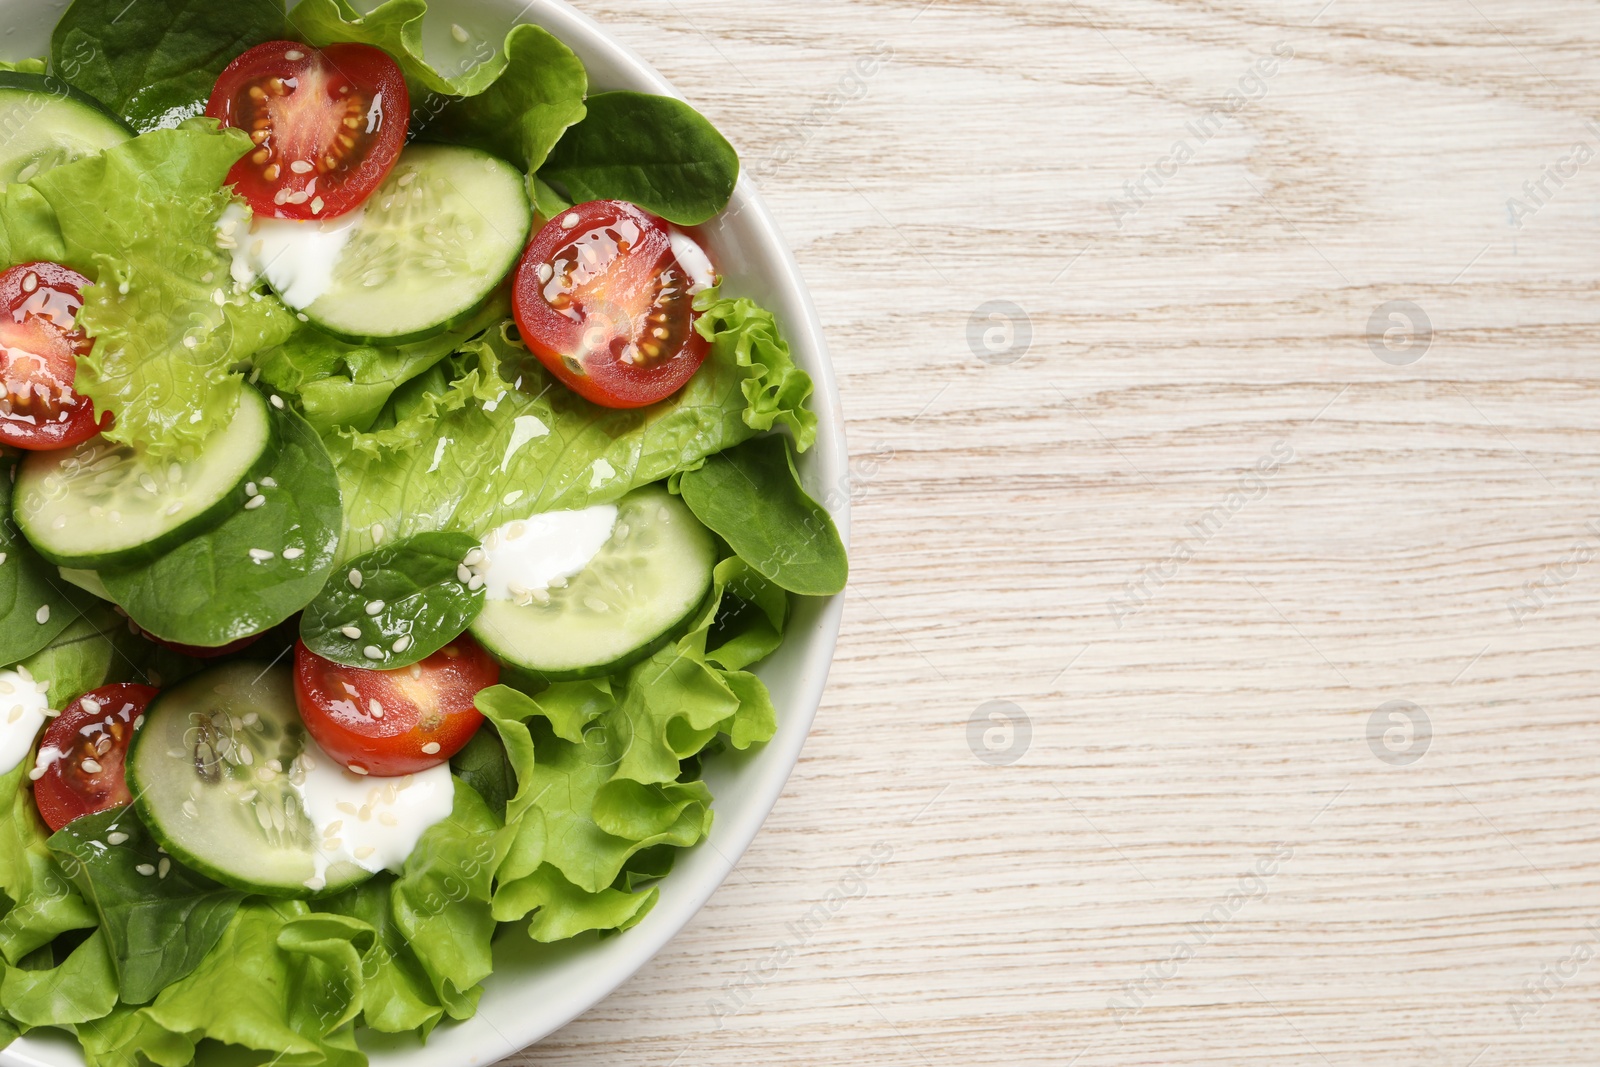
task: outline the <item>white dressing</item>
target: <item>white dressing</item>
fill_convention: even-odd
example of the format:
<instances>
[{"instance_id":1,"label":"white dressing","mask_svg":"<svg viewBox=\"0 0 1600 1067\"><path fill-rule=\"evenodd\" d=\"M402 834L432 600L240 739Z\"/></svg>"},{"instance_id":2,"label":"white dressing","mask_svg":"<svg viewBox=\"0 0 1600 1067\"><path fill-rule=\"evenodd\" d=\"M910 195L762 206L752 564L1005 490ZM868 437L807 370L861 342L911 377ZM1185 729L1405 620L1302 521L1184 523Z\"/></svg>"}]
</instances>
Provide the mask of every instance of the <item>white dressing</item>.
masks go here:
<instances>
[{"instance_id":1,"label":"white dressing","mask_svg":"<svg viewBox=\"0 0 1600 1067\"><path fill-rule=\"evenodd\" d=\"M10 773L29 756L35 740L49 717L47 694L49 682L38 682L24 669L0 670L0 774Z\"/></svg>"},{"instance_id":2,"label":"white dressing","mask_svg":"<svg viewBox=\"0 0 1600 1067\"><path fill-rule=\"evenodd\" d=\"M691 283L688 289L689 294L696 294L716 285L716 273L712 262L700 245L686 233L674 226L669 230L672 250L680 265L689 276Z\"/></svg>"},{"instance_id":3,"label":"white dressing","mask_svg":"<svg viewBox=\"0 0 1600 1067\"><path fill-rule=\"evenodd\" d=\"M498 527L485 538L482 545L483 558L475 572L483 582L488 600L517 600L546 592L551 586L582 571L610 539L618 518L618 507L611 503L574 511L545 512Z\"/></svg>"},{"instance_id":4,"label":"white dressing","mask_svg":"<svg viewBox=\"0 0 1600 1067\"><path fill-rule=\"evenodd\" d=\"M334 281L334 269L365 209L361 207L337 218L324 221L304 221L253 217L248 209L236 204L228 206L218 223L219 243L232 251L231 276L245 288L254 287L263 276L286 305L297 310L309 306L330 289Z\"/></svg>"},{"instance_id":5,"label":"white dressing","mask_svg":"<svg viewBox=\"0 0 1600 1067\"><path fill-rule=\"evenodd\" d=\"M307 888L321 889L329 866L345 861L374 873L384 870L399 871L428 828L448 817L453 807L454 787L448 762L413 775L396 778L377 778L351 773L326 754L313 740L307 738L305 748L295 760L290 775L300 796L302 810L313 826L316 873Z\"/></svg>"}]
</instances>

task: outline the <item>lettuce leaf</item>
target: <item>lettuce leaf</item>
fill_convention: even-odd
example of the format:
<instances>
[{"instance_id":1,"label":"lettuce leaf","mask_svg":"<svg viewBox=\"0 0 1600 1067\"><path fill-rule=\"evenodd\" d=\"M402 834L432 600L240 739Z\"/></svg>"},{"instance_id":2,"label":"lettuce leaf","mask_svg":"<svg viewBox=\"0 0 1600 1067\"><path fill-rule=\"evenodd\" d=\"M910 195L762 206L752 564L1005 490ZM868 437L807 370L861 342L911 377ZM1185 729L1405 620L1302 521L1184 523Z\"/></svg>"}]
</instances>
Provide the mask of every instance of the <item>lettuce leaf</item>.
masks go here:
<instances>
[{"instance_id":1,"label":"lettuce leaf","mask_svg":"<svg viewBox=\"0 0 1600 1067\"><path fill-rule=\"evenodd\" d=\"M63 932L93 928L98 918L60 869L46 845L50 833L37 811L27 775L33 761L27 760L0 778L0 893L5 894L0 909L0 956L13 965L33 951L48 944Z\"/></svg>"},{"instance_id":2,"label":"lettuce leaf","mask_svg":"<svg viewBox=\"0 0 1600 1067\"><path fill-rule=\"evenodd\" d=\"M456 75L440 73L426 61L422 31L427 8L426 0L387 0L363 14L345 0L304 0L289 13L289 22L309 43L321 47L345 41L375 46L387 52L400 67L406 79L414 111L424 108L430 94L449 96L472 96L482 92L498 79L508 63L504 52L486 47L460 64Z\"/></svg>"},{"instance_id":3,"label":"lettuce leaf","mask_svg":"<svg viewBox=\"0 0 1600 1067\"><path fill-rule=\"evenodd\" d=\"M448 131L448 140L476 147L513 162L529 175L538 170L567 130L584 118L588 84L586 68L571 50L543 28L523 23L513 28L504 42L508 63L502 75L480 95L453 101L438 114L437 126Z\"/></svg>"},{"instance_id":4,"label":"lettuce leaf","mask_svg":"<svg viewBox=\"0 0 1600 1067\"><path fill-rule=\"evenodd\" d=\"M361 960L365 977L362 1023L383 1033L419 1032L425 1038L445 1015L430 978L410 946L405 933L395 920L392 897L393 877L381 875L325 902L318 902L318 909L351 916L372 927L376 938Z\"/></svg>"},{"instance_id":5,"label":"lettuce leaf","mask_svg":"<svg viewBox=\"0 0 1600 1067\"><path fill-rule=\"evenodd\" d=\"M374 941L372 927L352 917L312 911L304 902L253 898L241 907L219 943L190 975L167 987L140 1015L168 1033L197 1040L201 1037L278 1055L277 1063L302 1067L354 1067L366 1060L355 1048L349 1024L362 1007L364 986L362 956Z\"/></svg>"},{"instance_id":6,"label":"lettuce leaf","mask_svg":"<svg viewBox=\"0 0 1600 1067\"><path fill-rule=\"evenodd\" d=\"M227 257L217 244L214 225L233 195L222 186L228 170L249 146L249 138L240 130L218 131L211 120L198 120L179 129L154 131L94 156L45 172L31 183L56 214L66 263L97 281L86 289L79 321L96 340L92 353L80 359L76 388L117 419L107 436L164 455L195 445L231 418L242 382L231 368L262 348L290 337L297 322L275 297L233 293Z\"/></svg>"},{"instance_id":7,"label":"lettuce leaf","mask_svg":"<svg viewBox=\"0 0 1600 1067\"><path fill-rule=\"evenodd\" d=\"M62 1026L91 1022L108 1015L117 1004L117 983L115 970L103 931L97 930L75 947L57 966L37 969L9 967L0 986L0 1004L9 1016L25 1027Z\"/></svg>"},{"instance_id":8,"label":"lettuce leaf","mask_svg":"<svg viewBox=\"0 0 1600 1067\"><path fill-rule=\"evenodd\" d=\"M519 342L510 339L509 323L470 344L450 363L457 376L443 391L419 393L392 425L366 433L343 434L328 441L343 488L346 527L340 555L346 560L372 549L377 534L403 537L433 529L455 529L481 537L498 524L545 510L580 508L617 499L633 489L665 478L777 424L787 424L802 451L815 440L815 416L803 407L812 389L809 377L795 365L771 315L746 300L722 300L702 294L700 330L712 341L709 359L685 388L667 400L644 409L625 411L591 405L556 382Z\"/></svg>"},{"instance_id":9,"label":"lettuce leaf","mask_svg":"<svg viewBox=\"0 0 1600 1067\"><path fill-rule=\"evenodd\" d=\"M510 312L505 299L496 297L462 326L433 338L401 346L354 345L336 339L309 325L302 325L285 341L256 353L253 360L263 382L284 393L298 398L303 416L319 433L330 434L341 428L368 431L396 389L420 375L488 329L496 328Z\"/></svg>"}]
</instances>

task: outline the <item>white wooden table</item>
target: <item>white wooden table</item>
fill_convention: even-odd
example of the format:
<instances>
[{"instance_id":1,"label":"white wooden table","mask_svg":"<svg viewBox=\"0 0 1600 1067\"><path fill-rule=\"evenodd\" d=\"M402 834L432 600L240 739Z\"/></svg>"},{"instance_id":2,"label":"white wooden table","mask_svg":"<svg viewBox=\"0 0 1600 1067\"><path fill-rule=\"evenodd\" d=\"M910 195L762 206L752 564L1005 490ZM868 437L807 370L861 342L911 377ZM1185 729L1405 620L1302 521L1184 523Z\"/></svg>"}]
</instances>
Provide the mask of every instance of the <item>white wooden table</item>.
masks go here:
<instances>
[{"instance_id":1,"label":"white wooden table","mask_svg":"<svg viewBox=\"0 0 1600 1067\"><path fill-rule=\"evenodd\" d=\"M1600 339L1600 63L1600 10L1592 0L591 0L582 6L658 66L738 144L798 253L830 334L856 456L854 574L834 678L803 760L766 829L722 890L685 933L615 996L517 1061L544 1065L1267 1065L1593 1065L1600 1025ZM1008 301L1017 324L971 317L990 301Z\"/></svg>"}]
</instances>

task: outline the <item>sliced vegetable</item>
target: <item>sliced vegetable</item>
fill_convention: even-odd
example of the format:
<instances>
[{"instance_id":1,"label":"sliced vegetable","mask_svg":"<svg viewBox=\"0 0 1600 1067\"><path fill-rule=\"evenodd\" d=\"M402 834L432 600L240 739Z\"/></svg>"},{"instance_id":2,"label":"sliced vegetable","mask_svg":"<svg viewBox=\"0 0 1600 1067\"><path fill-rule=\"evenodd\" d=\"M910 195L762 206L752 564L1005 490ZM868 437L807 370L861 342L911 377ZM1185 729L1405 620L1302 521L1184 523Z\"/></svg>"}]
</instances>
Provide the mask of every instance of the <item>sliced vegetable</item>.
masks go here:
<instances>
[{"instance_id":1,"label":"sliced vegetable","mask_svg":"<svg viewBox=\"0 0 1600 1067\"><path fill-rule=\"evenodd\" d=\"M615 505L615 520L608 538L582 569L541 589L532 579L518 580L524 554L512 529L506 527L486 540L480 573L486 576L489 598L471 628L474 635L501 660L549 681L609 675L649 655L704 604L716 559L716 542L685 505L657 485L632 492Z\"/></svg>"},{"instance_id":2,"label":"sliced vegetable","mask_svg":"<svg viewBox=\"0 0 1600 1067\"><path fill-rule=\"evenodd\" d=\"M131 741L147 707L159 690L139 683L118 683L97 688L76 698L46 729L33 773L35 798L44 821L55 831L84 816L128 805L132 799L125 780L124 765Z\"/></svg>"},{"instance_id":3,"label":"sliced vegetable","mask_svg":"<svg viewBox=\"0 0 1600 1067\"><path fill-rule=\"evenodd\" d=\"M805 595L828 596L844 590L848 575L848 558L830 514L803 490L786 437L774 435L755 439L707 459L703 467L683 473L678 486L684 500L700 521L720 535L740 557L781 588Z\"/></svg>"},{"instance_id":4,"label":"sliced vegetable","mask_svg":"<svg viewBox=\"0 0 1600 1067\"><path fill-rule=\"evenodd\" d=\"M339 338L357 343L403 344L447 330L470 317L507 276L527 240L533 217L521 173L505 162L474 149L441 145L419 145L406 149L386 181L368 201L333 267L332 284L301 311L314 325Z\"/></svg>"},{"instance_id":5,"label":"sliced vegetable","mask_svg":"<svg viewBox=\"0 0 1600 1067\"><path fill-rule=\"evenodd\" d=\"M90 283L81 274L55 263L37 262L14 266L0 273L0 385L0 442L29 450L46 450L69 447L90 438L111 421L109 414L97 421L93 404L72 389L77 375L77 357L88 353L92 343L75 320L82 303L81 290Z\"/></svg>"},{"instance_id":6,"label":"sliced vegetable","mask_svg":"<svg viewBox=\"0 0 1600 1067\"><path fill-rule=\"evenodd\" d=\"M149 707L128 761L128 778L140 817L158 842L179 861L215 880L244 891L277 896L304 896L318 879L331 890L365 879L370 873L351 862L336 860L321 870L320 842L303 808L293 765L306 749L306 731L296 710L290 668L235 661L203 672L163 692Z\"/></svg>"},{"instance_id":7,"label":"sliced vegetable","mask_svg":"<svg viewBox=\"0 0 1600 1067\"><path fill-rule=\"evenodd\" d=\"M16 519L24 534L44 557L62 567L93 570L153 559L242 509L258 494L250 488L255 479L264 477L274 459L275 432L265 399L249 388L243 390L231 421L188 459L158 460L145 451L98 438L69 449L30 453L21 463L17 479Z\"/></svg>"},{"instance_id":8,"label":"sliced vegetable","mask_svg":"<svg viewBox=\"0 0 1600 1067\"><path fill-rule=\"evenodd\" d=\"M330 582L304 612L299 633L308 648L320 657L351 667L394 669L424 660L460 635L482 608L483 590L467 588L470 580L465 562L478 547L477 539L461 533L437 532L424 534L384 546L350 562L348 576Z\"/></svg>"},{"instance_id":9,"label":"sliced vegetable","mask_svg":"<svg viewBox=\"0 0 1600 1067\"><path fill-rule=\"evenodd\" d=\"M254 480L253 494L214 527L187 540L155 560L129 568L103 569L100 574L109 592L139 626L158 638L178 644L215 648L270 629L303 608L320 591L332 569L339 536L341 505L337 477L321 440L294 411L273 408L273 416L280 444L270 472Z\"/></svg>"},{"instance_id":10,"label":"sliced vegetable","mask_svg":"<svg viewBox=\"0 0 1600 1067\"><path fill-rule=\"evenodd\" d=\"M279 40L262 43L239 56L221 73L207 105L206 115L249 133L254 146L229 172L229 180L259 216L302 220L334 218L356 208L381 184L395 164L406 141L410 103L404 79L394 61L380 49L360 44L336 44L320 50L297 42Z\"/></svg>"},{"instance_id":11,"label":"sliced vegetable","mask_svg":"<svg viewBox=\"0 0 1600 1067\"><path fill-rule=\"evenodd\" d=\"M57 78L38 74L0 72L0 113L7 115L7 136L0 148L0 183L26 182L52 168L88 156L128 140L134 132L97 101Z\"/></svg>"},{"instance_id":12,"label":"sliced vegetable","mask_svg":"<svg viewBox=\"0 0 1600 1067\"><path fill-rule=\"evenodd\" d=\"M583 398L610 408L635 408L658 402L680 389L703 364L710 346L695 330L694 294L716 283L708 260L698 275L678 261L673 234L666 222L622 201L597 201L579 205L548 222L525 251L515 277L514 307L521 338L549 370Z\"/></svg>"},{"instance_id":13,"label":"sliced vegetable","mask_svg":"<svg viewBox=\"0 0 1600 1067\"><path fill-rule=\"evenodd\" d=\"M33 655L51 643L78 615L76 601L86 599L71 586L57 579L53 568L39 557L13 523L0 521L0 663L16 663ZM0 519L10 513L14 489L10 478L0 473Z\"/></svg>"},{"instance_id":14,"label":"sliced vegetable","mask_svg":"<svg viewBox=\"0 0 1600 1067\"><path fill-rule=\"evenodd\" d=\"M389 777L416 773L445 763L466 745L480 725L483 717L473 704L477 692L497 683L501 668L471 637L463 635L446 644L438 653L408 667L384 671L344 666L316 655L301 642L295 652L295 696L306 728L330 757L359 774Z\"/></svg>"}]
</instances>

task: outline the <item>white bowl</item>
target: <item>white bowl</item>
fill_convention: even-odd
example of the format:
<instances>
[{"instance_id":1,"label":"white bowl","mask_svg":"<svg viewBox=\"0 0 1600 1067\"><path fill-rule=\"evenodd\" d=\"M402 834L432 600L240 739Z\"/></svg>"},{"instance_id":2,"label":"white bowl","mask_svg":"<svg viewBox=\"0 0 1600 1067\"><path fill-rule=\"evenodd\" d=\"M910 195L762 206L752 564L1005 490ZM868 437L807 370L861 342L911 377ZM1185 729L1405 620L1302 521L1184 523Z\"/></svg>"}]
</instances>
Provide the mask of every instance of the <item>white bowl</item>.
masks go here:
<instances>
[{"instance_id":1,"label":"white bowl","mask_svg":"<svg viewBox=\"0 0 1600 1067\"><path fill-rule=\"evenodd\" d=\"M550 1034L603 999L672 939L707 901L741 857L778 798L803 746L825 685L839 629L844 598L798 600L783 648L756 670L770 687L779 713L778 733L767 745L743 754L730 752L709 761L705 775L715 797L716 820L708 840L681 854L675 869L660 885L660 900L638 927L602 942L591 935L553 946L539 946L512 930L497 942L495 973L487 980L478 1015L463 1024L440 1026L423 1047L410 1037L394 1039L368 1034L362 1039L376 1067L449 1067L492 1063ZM813 496L828 503L848 543L848 460L837 389L818 318L793 258L751 182L741 179L728 212L703 230L728 281L725 292L751 297L775 312L798 363L815 379L818 445L800 460L803 479ZM433 0L427 31L429 49L448 54L452 22L497 44L517 20L538 23L572 48L588 67L592 91L623 89L681 96L650 65L562 0ZM50 32L66 1L0 0L0 36L8 59L47 54ZM0 1050L0 1067L82 1067L83 1059L69 1036L38 1033Z\"/></svg>"}]
</instances>

